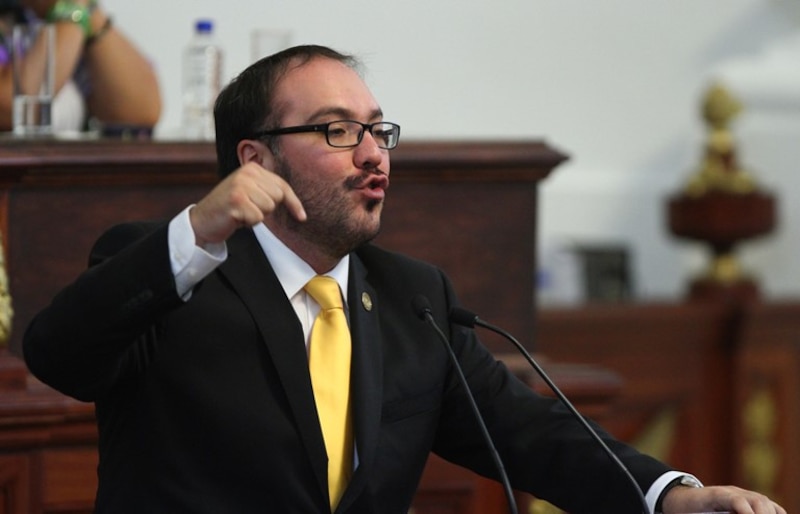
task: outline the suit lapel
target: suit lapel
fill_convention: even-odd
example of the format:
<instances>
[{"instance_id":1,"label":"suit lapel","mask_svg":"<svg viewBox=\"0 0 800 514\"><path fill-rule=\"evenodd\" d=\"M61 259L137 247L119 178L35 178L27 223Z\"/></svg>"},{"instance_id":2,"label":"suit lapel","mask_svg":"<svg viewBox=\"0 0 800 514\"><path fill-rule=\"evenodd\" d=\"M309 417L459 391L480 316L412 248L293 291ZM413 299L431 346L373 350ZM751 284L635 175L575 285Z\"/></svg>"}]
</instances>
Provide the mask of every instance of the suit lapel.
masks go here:
<instances>
[{"instance_id":1,"label":"suit lapel","mask_svg":"<svg viewBox=\"0 0 800 514\"><path fill-rule=\"evenodd\" d=\"M284 388L302 440L306 448L320 488L327 495L327 456L317 416L308 367L307 355L301 326L293 309L255 236L251 230L238 230L228 241L228 258L218 269L238 294L258 326Z\"/></svg>"},{"instance_id":2,"label":"suit lapel","mask_svg":"<svg viewBox=\"0 0 800 514\"><path fill-rule=\"evenodd\" d=\"M380 425L383 384L383 371L380 328L378 318L379 307L377 294L367 281L367 271L358 257L352 252L351 257L348 299L351 333L353 348L351 370L351 389L355 438L359 464L337 510L343 512L358 496L366 484L373 469Z\"/></svg>"}]
</instances>

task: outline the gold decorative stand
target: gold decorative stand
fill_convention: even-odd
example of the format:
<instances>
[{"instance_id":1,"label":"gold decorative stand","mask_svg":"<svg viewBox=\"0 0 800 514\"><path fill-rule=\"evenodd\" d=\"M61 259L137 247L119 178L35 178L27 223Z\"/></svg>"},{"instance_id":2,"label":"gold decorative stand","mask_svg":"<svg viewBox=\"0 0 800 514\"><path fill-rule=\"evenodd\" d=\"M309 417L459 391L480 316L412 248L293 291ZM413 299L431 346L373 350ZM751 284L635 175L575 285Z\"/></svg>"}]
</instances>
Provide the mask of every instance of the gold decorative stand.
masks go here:
<instances>
[{"instance_id":1,"label":"gold decorative stand","mask_svg":"<svg viewBox=\"0 0 800 514\"><path fill-rule=\"evenodd\" d=\"M776 224L776 200L772 195L760 189L755 180L737 164L735 141L728 127L731 120L741 111L741 104L721 85L715 84L705 93L702 116L709 128L704 157L699 169L681 191L668 200L669 229L677 237L705 242L711 248L712 260L706 272L692 280L689 291L690 299L737 298L747 300L758 298L759 292L756 281L744 272L734 254L735 246L743 241L764 235L772 231Z\"/></svg>"}]
</instances>

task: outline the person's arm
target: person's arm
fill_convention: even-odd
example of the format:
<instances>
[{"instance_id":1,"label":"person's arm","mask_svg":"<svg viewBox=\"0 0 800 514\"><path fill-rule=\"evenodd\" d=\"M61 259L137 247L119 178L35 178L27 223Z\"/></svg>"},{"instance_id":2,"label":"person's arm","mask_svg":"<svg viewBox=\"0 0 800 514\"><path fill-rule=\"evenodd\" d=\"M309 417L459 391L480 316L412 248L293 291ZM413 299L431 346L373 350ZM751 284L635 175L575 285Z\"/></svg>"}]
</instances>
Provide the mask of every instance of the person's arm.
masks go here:
<instances>
[{"instance_id":1,"label":"person's arm","mask_svg":"<svg viewBox=\"0 0 800 514\"><path fill-rule=\"evenodd\" d=\"M116 27L107 13L98 5L91 10L87 32L81 24L66 20L54 21L56 36L55 92L57 93L74 74L81 57L85 56L90 82L87 103L89 115L104 123L135 125L153 127L160 117L162 106L158 81L152 65ZM0 130L10 130L12 122L13 82L11 65L7 64L0 69ZM29 51L25 59L31 61L30 70L40 70L39 79L32 75L28 81L32 83L29 89L36 90L44 72L43 45L37 45ZM26 4L40 19L47 20L57 0L27 0ZM90 10L90 0L69 0L69 4Z\"/></svg>"},{"instance_id":2,"label":"person's arm","mask_svg":"<svg viewBox=\"0 0 800 514\"><path fill-rule=\"evenodd\" d=\"M96 400L113 387L118 378L142 366L142 361L129 357L136 352L134 345L141 348L157 344L153 329L162 317L191 297L192 289L228 257L225 244L210 245L203 249L196 247L189 219L190 206L170 221L164 238L164 228L150 223L129 223L117 226L106 232L94 246L90 256L90 269L57 295L49 306L37 315L26 330L23 340L23 353L30 370L41 380L64 393L85 401ZM168 260L169 268L162 265Z\"/></svg>"},{"instance_id":3,"label":"person's arm","mask_svg":"<svg viewBox=\"0 0 800 514\"><path fill-rule=\"evenodd\" d=\"M147 365L147 350L155 344L159 320L183 304L175 289L175 281L170 265L167 223L124 223L104 233L91 250L90 267L73 282L55 295L50 304L37 314L25 330L22 343L23 355L30 371L43 382L65 394L84 401L94 401L112 389L120 377L136 372Z\"/></svg>"},{"instance_id":4,"label":"person's arm","mask_svg":"<svg viewBox=\"0 0 800 514\"><path fill-rule=\"evenodd\" d=\"M88 98L88 108L90 115L103 122L146 126L151 127L155 125L160 117L162 106L158 80L152 65L118 29L106 12L99 6L94 9L90 21L92 36L88 39L85 50L90 80L90 92Z\"/></svg>"},{"instance_id":5,"label":"person's arm","mask_svg":"<svg viewBox=\"0 0 800 514\"><path fill-rule=\"evenodd\" d=\"M93 247L90 259L90 268L55 296L50 304L34 317L23 335L23 353L29 369L40 380L63 393L85 401L92 401L108 392L122 375L145 366L149 349L157 345L158 324L171 312L190 298L192 288L226 257L225 242L238 228L257 224L282 204L301 222L306 216L299 199L284 180L251 161L224 180L194 206L182 212L168 224L158 226L148 223L123 223L106 232ZM242 146L254 146L253 141Z\"/></svg>"},{"instance_id":6,"label":"person's arm","mask_svg":"<svg viewBox=\"0 0 800 514\"><path fill-rule=\"evenodd\" d=\"M192 289L222 262L227 259L227 247L225 243L209 244L202 248L195 244L196 238L191 225L189 212L195 205L191 205L170 221L169 225L168 238L171 266L175 279L177 291L180 297L186 301L191 297Z\"/></svg>"},{"instance_id":7,"label":"person's arm","mask_svg":"<svg viewBox=\"0 0 800 514\"><path fill-rule=\"evenodd\" d=\"M83 28L76 23L63 21L55 23L55 79L54 90L56 94L73 75L80 59L83 48L85 34ZM43 79L45 70L45 38L39 37L35 44L29 49L24 58L24 69L28 71L22 81L26 90L31 91L37 91ZM12 125L13 83L12 66L8 63L0 68L0 130L10 130ZM37 7L42 9L42 2L38 2Z\"/></svg>"}]
</instances>

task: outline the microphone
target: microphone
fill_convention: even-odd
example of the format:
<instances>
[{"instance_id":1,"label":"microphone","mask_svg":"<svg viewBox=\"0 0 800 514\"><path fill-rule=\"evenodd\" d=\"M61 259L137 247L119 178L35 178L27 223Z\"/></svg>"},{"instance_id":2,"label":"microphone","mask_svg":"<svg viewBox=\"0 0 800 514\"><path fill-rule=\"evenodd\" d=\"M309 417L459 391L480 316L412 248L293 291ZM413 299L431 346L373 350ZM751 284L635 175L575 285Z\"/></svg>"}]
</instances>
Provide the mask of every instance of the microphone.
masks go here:
<instances>
[{"instance_id":1,"label":"microphone","mask_svg":"<svg viewBox=\"0 0 800 514\"><path fill-rule=\"evenodd\" d=\"M628 469L622 462L617 455L613 453L604 441L555 384L519 341L506 331L483 320L473 313L460 307L453 307L450 312L450 321L462 326L473 328L477 325L503 336L515 346L554 393L580 423L631 483L641 504L643 513L648 514L649 510L644 494L636 481Z\"/></svg>"},{"instance_id":2,"label":"microphone","mask_svg":"<svg viewBox=\"0 0 800 514\"><path fill-rule=\"evenodd\" d=\"M511 514L517 514L517 507L509 480L503 463L498 453L472 394L469 388L461 367L447 337L439 327L433 317L430 303L427 297L419 294L412 299L412 308L419 318L429 324L434 330L445 347L467 397L472 411L478 423L481 432L499 473Z\"/></svg>"}]
</instances>

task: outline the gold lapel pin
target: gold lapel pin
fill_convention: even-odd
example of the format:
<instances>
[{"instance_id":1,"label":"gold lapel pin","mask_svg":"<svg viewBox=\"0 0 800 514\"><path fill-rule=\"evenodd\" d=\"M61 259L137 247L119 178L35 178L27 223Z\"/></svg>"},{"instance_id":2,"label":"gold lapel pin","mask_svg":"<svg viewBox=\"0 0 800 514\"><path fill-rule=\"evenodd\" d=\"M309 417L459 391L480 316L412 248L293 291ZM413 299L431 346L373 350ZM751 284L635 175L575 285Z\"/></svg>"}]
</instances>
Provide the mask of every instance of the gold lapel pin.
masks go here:
<instances>
[{"instance_id":1,"label":"gold lapel pin","mask_svg":"<svg viewBox=\"0 0 800 514\"><path fill-rule=\"evenodd\" d=\"M361 298L362 304L366 311L371 311L373 307L373 303L371 298L369 294L367 292L363 292L361 296Z\"/></svg>"}]
</instances>

